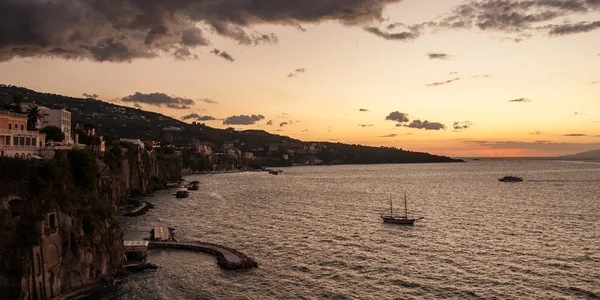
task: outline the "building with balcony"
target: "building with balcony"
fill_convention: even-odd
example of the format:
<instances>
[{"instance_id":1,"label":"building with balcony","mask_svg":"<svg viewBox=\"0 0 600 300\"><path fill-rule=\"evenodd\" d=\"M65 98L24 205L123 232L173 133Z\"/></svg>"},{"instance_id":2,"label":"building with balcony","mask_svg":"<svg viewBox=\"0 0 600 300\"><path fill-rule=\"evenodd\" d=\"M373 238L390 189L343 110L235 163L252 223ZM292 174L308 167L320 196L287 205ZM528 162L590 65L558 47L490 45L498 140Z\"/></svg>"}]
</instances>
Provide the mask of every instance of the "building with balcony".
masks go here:
<instances>
[{"instance_id":1,"label":"building with balcony","mask_svg":"<svg viewBox=\"0 0 600 300\"><path fill-rule=\"evenodd\" d=\"M27 115L8 111L0 110L0 156L7 156L25 158L39 157L41 148L45 146L45 135L40 133L37 131L30 131L26 130L27 122Z\"/></svg>"},{"instance_id":2,"label":"building with balcony","mask_svg":"<svg viewBox=\"0 0 600 300\"><path fill-rule=\"evenodd\" d=\"M65 144L69 145L73 144L73 141L71 133L71 113L64 109L51 109L47 107L38 105L43 118L37 121L36 126L37 129L42 129L48 126L55 126L61 129L65 135ZM30 106L37 104L33 103L25 103L21 105L21 109L23 112L27 112Z\"/></svg>"}]
</instances>

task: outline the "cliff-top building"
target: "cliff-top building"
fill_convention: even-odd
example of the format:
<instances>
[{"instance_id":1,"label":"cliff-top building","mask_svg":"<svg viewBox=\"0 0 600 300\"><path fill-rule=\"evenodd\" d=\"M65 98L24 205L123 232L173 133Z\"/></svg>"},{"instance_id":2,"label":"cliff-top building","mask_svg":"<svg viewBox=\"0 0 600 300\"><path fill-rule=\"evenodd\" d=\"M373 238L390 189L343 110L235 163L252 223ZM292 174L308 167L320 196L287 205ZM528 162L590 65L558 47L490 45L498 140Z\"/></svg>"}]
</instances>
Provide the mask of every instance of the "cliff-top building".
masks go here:
<instances>
[{"instance_id":1,"label":"cliff-top building","mask_svg":"<svg viewBox=\"0 0 600 300\"><path fill-rule=\"evenodd\" d=\"M27 112L30 106L37 105L39 108L42 115L42 119L36 122L36 129L42 129L48 126L55 126L61 129L65 135L65 144L69 145L73 144L73 141L71 131L71 113L64 109L51 109L47 107L38 105L34 103L25 103L21 105L21 112Z\"/></svg>"},{"instance_id":2,"label":"cliff-top building","mask_svg":"<svg viewBox=\"0 0 600 300\"><path fill-rule=\"evenodd\" d=\"M39 156L40 150L45 144L45 135L40 133L37 131L30 131L26 130L27 126L27 115L3 110L0 110L0 156L7 156L25 158L30 158Z\"/></svg>"}]
</instances>

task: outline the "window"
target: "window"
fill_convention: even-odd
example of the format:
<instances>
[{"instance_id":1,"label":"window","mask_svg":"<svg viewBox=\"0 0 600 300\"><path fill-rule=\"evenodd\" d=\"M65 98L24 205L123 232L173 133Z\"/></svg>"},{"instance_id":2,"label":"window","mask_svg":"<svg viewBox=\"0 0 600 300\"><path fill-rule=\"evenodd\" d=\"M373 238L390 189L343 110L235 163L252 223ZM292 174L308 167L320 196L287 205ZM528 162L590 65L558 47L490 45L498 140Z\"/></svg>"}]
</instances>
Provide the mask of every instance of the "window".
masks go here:
<instances>
[{"instance_id":1,"label":"window","mask_svg":"<svg viewBox=\"0 0 600 300\"><path fill-rule=\"evenodd\" d=\"M21 124L21 128L19 129L24 130L24 126L25 125Z\"/></svg>"},{"instance_id":2,"label":"window","mask_svg":"<svg viewBox=\"0 0 600 300\"><path fill-rule=\"evenodd\" d=\"M37 144L37 138L32 138L31 144L32 146L36 146Z\"/></svg>"},{"instance_id":3,"label":"window","mask_svg":"<svg viewBox=\"0 0 600 300\"><path fill-rule=\"evenodd\" d=\"M10 122L8 125L8 129L11 130L12 129L12 125Z\"/></svg>"},{"instance_id":4,"label":"window","mask_svg":"<svg viewBox=\"0 0 600 300\"><path fill-rule=\"evenodd\" d=\"M13 137L13 145L19 145L18 140L19 142L19 138L17 137Z\"/></svg>"},{"instance_id":5,"label":"window","mask_svg":"<svg viewBox=\"0 0 600 300\"><path fill-rule=\"evenodd\" d=\"M17 123L14 124L14 129L17 130L18 130L19 127Z\"/></svg>"},{"instance_id":6,"label":"window","mask_svg":"<svg viewBox=\"0 0 600 300\"><path fill-rule=\"evenodd\" d=\"M19 140L20 144L19 142L20 145L25 145L25 137L20 137L20 142Z\"/></svg>"},{"instance_id":7,"label":"window","mask_svg":"<svg viewBox=\"0 0 600 300\"><path fill-rule=\"evenodd\" d=\"M50 229L55 229L57 225L56 224L56 216L55 214L51 214L49 217L49 225Z\"/></svg>"},{"instance_id":8,"label":"window","mask_svg":"<svg viewBox=\"0 0 600 300\"><path fill-rule=\"evenodd\" d=\"M30 138L26 138L25 141L25 145L27 146L31 146L31 142Z\"/></svg>"}]
</instances>

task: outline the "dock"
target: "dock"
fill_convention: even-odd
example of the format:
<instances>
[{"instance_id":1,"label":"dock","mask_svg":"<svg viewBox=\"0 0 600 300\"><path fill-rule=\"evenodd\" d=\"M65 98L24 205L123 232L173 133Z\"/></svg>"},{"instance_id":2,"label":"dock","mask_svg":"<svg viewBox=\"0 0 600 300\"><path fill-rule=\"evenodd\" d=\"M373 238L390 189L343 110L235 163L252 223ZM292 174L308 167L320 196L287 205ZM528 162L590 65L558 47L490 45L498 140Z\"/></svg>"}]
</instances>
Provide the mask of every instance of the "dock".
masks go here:
<instances>
[{"instance_id":1,"label":"dock","mask_svg":"<svg viewBox=\"0 0 600 300\"><path fill-rule=\"evenodd\" d=\"M140 216L144 214L150 209L154 207L152 204L146 202L142 202L134 208L128 212L123 215L125 216L132 217L136 216Z\"/></svg>"},{"instance_id":2,"label":"dock","mask_svg":"<svg viewBox=\"0 0 600 300\"><path fill-rule=\"evenodd\" d=\"M186 242L164 241L149 241L149 248L162 248L179 249L196 251L210 254L216 256L218 265L222 268L231 270L244 269L257 268L258 264L253 259L242 253L236 250L215 244L200 242Z\"/></svg>"}]
</instances>

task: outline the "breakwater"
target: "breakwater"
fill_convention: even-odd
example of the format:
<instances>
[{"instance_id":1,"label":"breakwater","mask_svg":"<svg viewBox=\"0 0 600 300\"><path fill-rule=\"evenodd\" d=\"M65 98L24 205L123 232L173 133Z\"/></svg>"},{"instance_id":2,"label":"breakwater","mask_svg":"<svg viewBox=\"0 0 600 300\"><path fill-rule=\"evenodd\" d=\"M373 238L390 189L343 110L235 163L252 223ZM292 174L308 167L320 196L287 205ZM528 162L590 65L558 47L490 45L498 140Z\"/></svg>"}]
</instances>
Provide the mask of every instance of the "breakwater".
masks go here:
<instances>
[{"instance_id":1,"label":"breakwater","mask_svg":"<svg viewBox=\"0 0 600 300\"><path fill-rule=\"evenodd\" d=\"M242 253L234 249L215 244L200 242L168 242L150 241L149 248L162 248L179 249L196 251L210 254L216 256L218 265L222 268L231 270L244 269L257 268L258 264L253 259Z\"/></svg>"}]
</instances>

